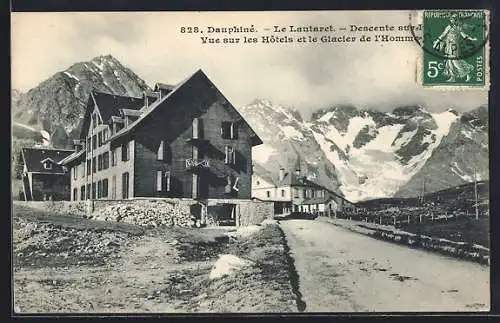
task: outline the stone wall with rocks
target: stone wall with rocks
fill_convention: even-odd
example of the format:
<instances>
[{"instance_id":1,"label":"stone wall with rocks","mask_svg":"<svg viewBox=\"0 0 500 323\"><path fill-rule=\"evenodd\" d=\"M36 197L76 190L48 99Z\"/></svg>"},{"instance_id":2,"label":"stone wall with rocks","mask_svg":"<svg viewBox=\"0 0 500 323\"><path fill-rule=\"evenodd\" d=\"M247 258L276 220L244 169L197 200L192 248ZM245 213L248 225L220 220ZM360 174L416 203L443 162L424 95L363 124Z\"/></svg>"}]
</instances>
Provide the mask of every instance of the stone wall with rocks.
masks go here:
<instances>
[{"instance_id":1,"label":"stone wall with rocks","mask_svg":"<svg viewBox=\"0 0 500 323\"><path fill-rule=\"evenodd\" d=\"M206 204L189 199L142 199L120 200L93 200L94 211L89 215L87 211L90 204L86 201L32 201L28 202L18 201L14 203L22 203L31 208L48 211L55 215L76 216L98 220L124 222L149 227L168 226L191 227L199 227L204 221L208 227L217 225L216 220L207 214ZM242 200L217 200L207 200L208 205L218 203L236 204L237 213L236 226L246 226L254 224L260 224L263 220L273 218L273 202Z\"/></svg>"},{"instance_id":2,"label":"stone wall with rocks","mask_svg":"<svg viewBox=\"0 0 500 323\"><path fill-rule=\"evenodd\" d=\"M191 206L199 203L192 200L170 199L133 199L135 200L113 201L106 201L109 203L102 203L105 201L97 201L93 214L93 218L98 220L124 222L148 227L171 226L188 227L195 226L196 222L192 220Z\"/></svg>"},{"instance_id":3,"label":"stone wall with rocks","mask_svg":"<svg viewBox=\"0 0 500 323\"><path fill-rule=\"evenodd\" d=\"M225 204L236 204L236 226L246 226L250 225L259 224L266 219L272 219L274 215L274 206L273 202L232 199L208 199L208 205ZM207 214L206 222L208 226L213 226L217 225L217 221L213 218L213 214Z\"/></svg>"}]
</instances>

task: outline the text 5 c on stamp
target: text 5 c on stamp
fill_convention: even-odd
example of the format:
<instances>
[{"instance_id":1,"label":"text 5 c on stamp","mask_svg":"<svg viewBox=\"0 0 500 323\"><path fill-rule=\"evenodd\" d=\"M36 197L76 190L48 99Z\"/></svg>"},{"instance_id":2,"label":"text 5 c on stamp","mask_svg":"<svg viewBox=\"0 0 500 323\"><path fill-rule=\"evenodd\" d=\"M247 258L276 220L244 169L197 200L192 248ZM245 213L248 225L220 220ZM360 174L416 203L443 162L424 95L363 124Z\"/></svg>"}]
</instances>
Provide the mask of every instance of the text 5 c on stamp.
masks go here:
<instances>
[{"instance_id":1,"label":"text 5 c on stamp","mask_svg":"<svg viewBox=\"0 0 500 323\"><path fill-rule=\"evenodd\" d=\"M487 54L488 30L486 12L482 10L424 10L422 18L423 24L422 58L421 65L421 81L423 86L456 87L484 87L487 83Z\"/></svg>"}]
</instances>

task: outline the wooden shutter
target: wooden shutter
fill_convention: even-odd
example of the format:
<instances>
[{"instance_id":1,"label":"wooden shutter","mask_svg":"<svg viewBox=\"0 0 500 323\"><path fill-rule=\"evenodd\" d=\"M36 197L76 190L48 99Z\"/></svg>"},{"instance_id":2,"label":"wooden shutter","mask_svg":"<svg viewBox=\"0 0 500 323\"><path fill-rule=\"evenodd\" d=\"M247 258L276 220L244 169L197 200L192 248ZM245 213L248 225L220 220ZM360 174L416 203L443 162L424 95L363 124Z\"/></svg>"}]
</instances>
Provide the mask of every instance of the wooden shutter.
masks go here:
<instances>
[{"instance_id":1,"label":"wooden shutter","mask_svg":"<svg viewBox=\"0 0 500 323\"><path fill-rule=\"evenodd\" d=\"M199 137L199 120L198 118L194 118L192 124L192 138L194 139L198 139Z\"/></svg>"},{"instance_id":2,"label":"wooden shutter","mask_svg":"<svg viewBox=\"0 0 500 323\"><path fill-rule=\"evenodd\" d=\"M157 174L156 176L157 190L158 192L162 191L162 184L163 172L161 171L157 171L156 174Z\"/></svg>"},{"instance_id":3,"label":"wooden shutter","mask_svg":"<svg viewBox=\"0 0 500 323\"><path fill-rule=\"evenodd\" d=\"M238 124L236 122L232 122L231 125L231 139L238 139Z\"/></svg>"},{"instance_id":4,"label":"wooden shutter","mask_svg":"<svg viewBox=\"0 0 500 323\"><path fill-rule=\"evenodd\" d=\"M163 139L160 143L157 154L157 159L160 160L164 160L164 142Z\"/></svg>"},{"instance_id":5,"label":"wooden shutter","mask_svg":"<svg viewBox=\"0 0 500 323\"><path fill-rule=\"evenodd\" d=\"M169 172L165 172L166 184L166 191L168 192L170 191L171 183L171 177L170 179L171 173Z\"/></svg>"}]
</instances>

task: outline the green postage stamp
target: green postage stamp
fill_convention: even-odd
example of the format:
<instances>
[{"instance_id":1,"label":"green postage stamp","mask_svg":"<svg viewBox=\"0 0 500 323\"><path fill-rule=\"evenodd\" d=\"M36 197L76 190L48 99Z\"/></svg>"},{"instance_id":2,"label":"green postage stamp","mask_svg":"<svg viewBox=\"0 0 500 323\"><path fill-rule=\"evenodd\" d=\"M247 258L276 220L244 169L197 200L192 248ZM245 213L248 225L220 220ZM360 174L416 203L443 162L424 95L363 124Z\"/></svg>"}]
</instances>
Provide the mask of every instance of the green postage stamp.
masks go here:
<instances>
[{"instance_id":1,"label":"green postage stamp","mask_svg":"<svg viewBox=\"0 0 500 323\"><path fill-rule=\"evenodd\" d=\"M423 34L421 45L423 50L419 78L423 86L432 87L484 88L489 86L488 43L488 10L424 10L421 17Z\"/></svg>"}]
</instances>

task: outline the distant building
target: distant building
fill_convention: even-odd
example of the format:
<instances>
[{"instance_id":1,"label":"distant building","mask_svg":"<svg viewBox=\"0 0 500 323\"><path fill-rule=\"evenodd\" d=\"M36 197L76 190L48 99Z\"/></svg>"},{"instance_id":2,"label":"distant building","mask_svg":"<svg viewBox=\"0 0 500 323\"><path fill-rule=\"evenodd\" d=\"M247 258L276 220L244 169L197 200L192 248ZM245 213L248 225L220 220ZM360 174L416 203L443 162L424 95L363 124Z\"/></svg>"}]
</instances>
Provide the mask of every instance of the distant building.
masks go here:
<instances>
[{"instance_id":1,"label":"distant building","mask_svg":"<svg viewBox=\"0 0 500 323\"><path fill-rule=\"evenodd\" d=\"M69 200L70 196L70 180L69 175L64 167L58 164L62 160L72 154L73 150L68 150L41 148L22 148L21 153L22 181L22 199L26 201L55 200Z\"/></svg>"},{"instance_id":2,"label":"distant building","mask_svg":"<svg viewBox=\"0 0 500 323\"><path fill-rule=\"evenodd\" d=\"M312 181L301 175L300 157L296 163L294 171L286 171L281 167L277 180L266 174L254 175L252 181L252 197L259 200L274 201L276 215L296 213L317 213L331 216L335 216L338 212L353 208L353 204L338 194Z\"/></svg>"},{"instance_id":3,"label":"distant building","mask_svg":"<svg viewBox=\"0 0 500 323\"><path fill-rule=\"evenodd\" d=\"M153 91L144 94L142 98L127 97L92 91L89 97L80 136L80 144L74 153L60 162L71 171L71 200L102 199L120 200L141 197L172 197L202 199L251 199L252 147L261 144L261 140L237 111L202 71L198 71L176 86L157 83Z\"/></svg>"}]
</instances>

